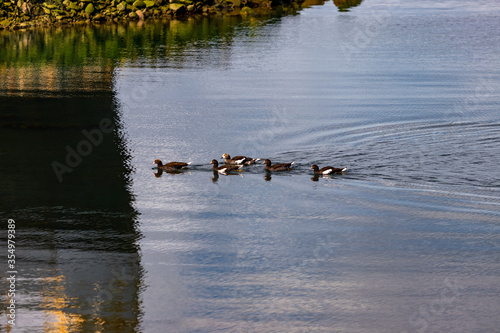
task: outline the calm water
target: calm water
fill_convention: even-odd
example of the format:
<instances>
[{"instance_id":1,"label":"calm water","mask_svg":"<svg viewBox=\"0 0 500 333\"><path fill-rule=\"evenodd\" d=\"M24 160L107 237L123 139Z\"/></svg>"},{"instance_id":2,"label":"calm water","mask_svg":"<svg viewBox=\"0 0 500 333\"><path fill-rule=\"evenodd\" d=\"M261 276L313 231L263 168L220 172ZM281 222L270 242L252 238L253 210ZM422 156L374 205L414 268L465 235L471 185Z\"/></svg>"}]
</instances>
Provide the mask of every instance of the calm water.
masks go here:
<instances>
[{"instance_id":1,"label":"calm water","mask_svg":"<svg viewBox=\"0 0 500 333\"><path fill-rule=\"evenodd\" d=\"M500 118L500 5L495 1L417 1L366 0L346 9L347 2L311 2L262 17L208 19L0 34L0 214L4 231L9 218L16 219L17 321L11 332L456 332L500 332ZM296 162L291 172L266 174L261 164L250 166L238 175L214 175L209 162L225 153L270 159L274 162ZM193 161L191 169L179 174L157 173L151 162L157 158L167 161ZM312 176L310 164L348 166L347 173L326 178ZM1 308L1 326L6 327L6 309ZM7 282L2 279L2 300L6 300ZM1 274L8 270L4 258Z\"/></svg>"}]
</instances>

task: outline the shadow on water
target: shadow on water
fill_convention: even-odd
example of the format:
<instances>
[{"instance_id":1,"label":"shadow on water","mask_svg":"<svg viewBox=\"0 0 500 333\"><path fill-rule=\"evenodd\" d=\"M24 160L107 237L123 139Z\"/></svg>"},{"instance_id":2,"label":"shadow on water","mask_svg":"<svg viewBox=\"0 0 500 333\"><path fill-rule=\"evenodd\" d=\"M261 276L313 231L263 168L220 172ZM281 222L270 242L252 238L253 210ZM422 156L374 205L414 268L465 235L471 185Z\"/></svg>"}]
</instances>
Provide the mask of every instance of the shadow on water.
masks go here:
<instances>
[{"instance_id":1,"label":"shadow on water","mask_svg":"<svg viewBox=\"0 0 500 333\"><path fill-rule=\"evenodd\" d=\"M16 253L19 278L17 300L20 305L16 327L47 328L51 331L101 330L112 331L119 327L133 329L138 325L140 311L138 297L142 276L137 244L140 234L136 227L137 213L133 206L133 194L129 191L131 169L128 163L129 155L120 128L120 116L114 100L114 94L107 82L112 75L101 75L107 68L98 68L101 73L90 77L90 85L77 86L88 81L86 77L93 69L79 68L68 75L54 65L38 67L1 68L0 73L4 87L0 100L0 140L10 143L1 147L0 169L2 181L0 189L0 215L4 224L9 218L16 220Z\"/></svg>"}]
</instances>

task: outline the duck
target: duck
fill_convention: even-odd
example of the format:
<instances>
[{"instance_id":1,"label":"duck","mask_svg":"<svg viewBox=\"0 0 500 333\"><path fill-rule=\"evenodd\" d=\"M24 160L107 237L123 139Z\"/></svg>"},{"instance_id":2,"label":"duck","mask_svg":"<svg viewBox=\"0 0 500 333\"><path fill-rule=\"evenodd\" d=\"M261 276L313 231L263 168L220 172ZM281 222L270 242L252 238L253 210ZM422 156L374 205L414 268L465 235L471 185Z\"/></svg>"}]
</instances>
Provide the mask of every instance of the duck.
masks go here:
<instances>
[{"instance_id":1,"label":"duck","mask_svg":"<svg viewBox=\"0 0 500 333\"><path fill-rule=\"evenodd\" d=\"M270 160L268 159L267 159L262 163L265 164L265 170L270 171L288 171L295 162L293 161L290 163L280 164L270 165L272 164Z\"/></svg>"},{"instance_id":2,"label":"duck","mask_svg":"<svg viewBox=\"0 0 500 333\"><path fill-rule=\"evenodd\" d=\"M231 158L229 154L223 154L221 157L225 159L225 163L228 165L241 165L239 164L249 165L254 163L260 160L260 158L258 158L254 159L249 157L243 156L236 156L232 158Z\"/></svg>"},{"instance_id":3,"label":"duck","mask_svg":"<svg viewBox=\"0 0 500 333\"><path fill-rule=\"evenodd\" d=\"M341 168L337 168L329 166L319 169L319 167L315 164L313 164L310 169L312 169L314 170L314 174L319 175L327 175L337 173L341 173L347 170L347 167Z\"/></svg>"},{"instance_id":4,"label":"duck","mask_svg":"<svg viewBox=\"0 0 500 333\"><path fill-rule=\"evenodd\" d=\"M227 164L220 166L218 165L218 161L215 159L213 159L210 164L213 164L213 170L218 172L222 174L226 174L231 171L243 171L240 169L244 166L242 165L227 165Z\"/></svg>"},{"instance_id":5,"label":"duck","mask_svg":"<svg viewBox=\"0 0 500 333\"><path fill-rule=\"evenodd\" d=\"M166 164L163 164L161 160L157 159L153 162L153 164L157 164L158 169L160 169L170 171L176 171L180 170L180 169L188 166L192 162L186 162L188 163L182 162L170 162Z\"/></svg>"}]
</instances>

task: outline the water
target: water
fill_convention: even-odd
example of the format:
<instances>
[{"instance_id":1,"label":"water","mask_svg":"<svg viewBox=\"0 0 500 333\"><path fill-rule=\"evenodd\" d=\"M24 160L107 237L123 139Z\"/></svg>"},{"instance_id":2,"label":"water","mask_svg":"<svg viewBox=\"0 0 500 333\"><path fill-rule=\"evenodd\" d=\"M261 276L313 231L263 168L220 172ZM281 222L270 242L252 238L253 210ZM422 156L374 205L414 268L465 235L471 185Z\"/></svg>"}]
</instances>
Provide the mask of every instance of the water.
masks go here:
<instances>
[{"instance_id":1,"label":"water","mask_svg":"<svg viewBox=\"0 0 500 333\"><path fill-rule=\"evenodd\" d=\"M263 17L193 20L114 27L81 28L1 34L0 94L2 147L0 153L2 220L16 219L18 282L17 331L259 332L496 332L500 326L499 244L500 181L498 144L500 140L500 41L498 36L500 8L495 1L423 1L417 2L364 1L340 13L333 3L306 3L299 11L289 9ZM251 165L238 175L214 175L209 162L225 153L297 163L291 172L266 174L261 164ZM191 168L180 174L160 173L150 168L157 157L165 161L193 161ZM312 177L310 164L348 166L348 172L330 177ZM101 124L109 119L114 131L103 132ZM67 157L73 149L80 157Z\"/></svg>"}]
</instances>

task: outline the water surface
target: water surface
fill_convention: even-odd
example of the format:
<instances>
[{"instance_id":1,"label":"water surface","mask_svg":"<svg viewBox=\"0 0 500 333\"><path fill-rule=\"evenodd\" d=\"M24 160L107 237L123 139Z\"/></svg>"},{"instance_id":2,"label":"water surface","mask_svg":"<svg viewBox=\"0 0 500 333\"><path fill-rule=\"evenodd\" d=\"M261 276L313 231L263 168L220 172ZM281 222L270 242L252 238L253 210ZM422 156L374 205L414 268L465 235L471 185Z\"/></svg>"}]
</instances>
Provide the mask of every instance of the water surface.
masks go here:
<instances>
[{"instance_id":1,"label":"water surface","mask_svg":"<svg viewBox=\"0 0 500 333\"><path fill-rule=\"evenodd\" d=\"M378 0L342 4L329 2L262 17L191 20L139 25L70 29L47 32L2 34L1 44L18 46L2 49L0 70L2 139L1 168L2 219L15 218L19 235L19 327L25 331L58 329L70 332L91 330L156 332L493 332L500 327L499 245L500 117L499 5L494 2L423 1L416 3ZM240 175L214 175L208 163L224 153L240 154L297 164L289 173L266 174L260 164L247 167ZM84 131L99 130L103 119L111 120L113 130L69 171L58 177L52 162L66 163L68 148L83 149ZM193 162L189 170L179 174L159 173L151 168L155 158ZM311 175L310 164L348 166L347 173L326 178Z\"/></svg>"}]
</instances>

